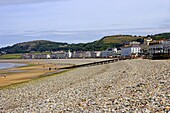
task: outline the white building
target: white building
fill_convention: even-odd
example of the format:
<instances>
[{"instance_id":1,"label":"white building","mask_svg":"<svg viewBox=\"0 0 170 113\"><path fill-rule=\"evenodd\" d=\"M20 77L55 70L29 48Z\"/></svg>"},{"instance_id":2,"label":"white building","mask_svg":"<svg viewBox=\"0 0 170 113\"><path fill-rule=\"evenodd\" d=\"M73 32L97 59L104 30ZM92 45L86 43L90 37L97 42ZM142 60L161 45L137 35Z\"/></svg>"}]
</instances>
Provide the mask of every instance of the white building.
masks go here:
<instances>
[{"instance_id":1,"label":"white building","mask_svg":"<svg viewBox=\"0 0 170 113\"><path fill-rule=\"evenodd\" d=\"M75 51L74 53L73 51L72 58L83 58L83 53L80 51Z\"/></svg>"},{"instance_id":2,"label":"white building","mask_svg":"<svg viewBox=\"0 0 170 113\"><path fill-rule=\"evenodd\" d=\"M110 58L115 57L117 52L117 48L110 48L105 51L102 51L101 53L101 57L104 58Z\"/></svg>"},{"instance_id":3,"label":"white building","mask_svg":"<svg viewBox=\"0 0 170 113\"><path fill-rule=\"evenodd\" d=\"M92 56L91 57L92 52L90 51L75 51L74 53L73 51L72 58L91 58Z\"/></svg>"},{"instance_id":4,"label":"white building","mask_svg":"<svg viewBox=\"0 0 170 113\"><path fill-rule=\"evenodd\" d=\"M131 42L130 45L126 45L123 47L121 47L121 56L129 56L133 55L138 56L138 55L141 51L140 42Z\"/></svg>"},{"instance_id":5,"label":"white building","mask_svg":"<svg viewBox=\"0 0 170 113\"><path fill-rule=\"evenodd\" d=\"M91 58L91 51L86 51L85 54L85 58Z\"/></svg>"},{"instance_id":6,"label":"white building","mask_svg":"<svg viewBox=\"0 0 170 113\"><path fill-rule=\"evenodd\" d=\"M69 49L68 54L68 58L71 58L72 57L72 53Z\"/></svg>"},{"instance_id":7,"label":"white building","mask_svg":"<svg viewBox=\"0 0 170 113\"><path fill-rule=\"evenodd\" d=\"M27 54L23 54L22 57L24 59L33 59L32 56L34 55L30 54L26 53Z\"/></svg>"},{"instance_id":8,"label":"white building","mask_svg":"<svg viewBox=\"0 0 170 113\"><path fill-rule=\"evenodd\" d=\"M94 54L94 58L98 58L101 57L101 51L95 51Z\"/></svg>"},{"instance_id":9,"label":"white building","mask_svg":"<svg viewBox=\"0 0 170 113\"><path fill-rule=\"evenodd\" d=\"M51 53L51 58L56 59L61 59L65 58L65 54L63 53L53 53L52 55Z\"/></svg>"},{"instance_id":10,"label":"white building","mask_svg":"<svg viewBox=\"0 0 170 113\"><path fill-rule=\"evenodd\" d=\"M54 59L58 59L71 58L72 53L69 51L70 52L58 51L56 53L55 51L52 55L51 53L51 58Z\"/></svg>"},{"instance_id":11,"label":"white building","mask_svg":"<svg viewBox=\"0 0 170 113\"><path fill-rule=\"evenodd\" d=\"M50 59L52 57L48 54L36 54L35 53L34 58L31 59Z\"/></svg>"},{"instance_id":12,"label":"white building","mask_svg":"<svg viewBox=\"0 0 170 113\"><path fill-rule=\"evenodd\" d=\"M72 54L72 58L96 58L96 53L99 53L95 51L74 51ZM99 56L100 58L100 55Z\"/></svg>"},{"instance_id":13,"label":"white building","mask_svg":"<svg viewBox=\"0 0 170 113\"><path fill-rule=\"evenodd\" d=\"M23 54L22 57L24 59L50 59L52 57L48 54L31 54L25 53L27 54Z\"/></svg>"},{"instance_id":14,"label":"white building","mask_svg":"<svg viewBox=\"0 0 170 113\"><path fill-rule=\"evenodd\" d=\"M153 42L149 44L149 50L148 51L150 54L151 55L154 53L169 53L170 51L170 41L166 40L168 41L153 41Z\"/></svg>"}]
</instances>

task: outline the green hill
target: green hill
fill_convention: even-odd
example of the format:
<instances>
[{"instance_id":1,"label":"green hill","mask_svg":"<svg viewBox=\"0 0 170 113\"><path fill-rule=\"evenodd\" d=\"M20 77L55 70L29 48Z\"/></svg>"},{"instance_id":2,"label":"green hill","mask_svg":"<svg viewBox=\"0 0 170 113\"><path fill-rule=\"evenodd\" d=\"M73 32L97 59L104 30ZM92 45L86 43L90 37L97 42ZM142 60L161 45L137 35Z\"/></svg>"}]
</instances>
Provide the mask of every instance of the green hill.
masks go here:
<instances>
[{"instance_id":1,"label":"green hill","mask_svg":"<svg viewBox=\"0 0 170 113\"><path fill-rule=\"evenodd\" d=\"M115 35L113 36L107 36L101 39L101 41L105 44L112 46L119 47L128 42L134 41L138 41L143 42L143 38L145 37L138 36L126 35Z\"/></svg>"},{"instance_id":2,"label":"green hill","mask_svg":"<svg viewBox=\"0 0 170 113\"><path fill-rule=\"evenodd\" d=\"M141 39L144 37L140 37L128 35L116 35L114 36L108 36L103 38L102 41L105 43L112 43L119 44L132 41L135 40Z\"/></svg>"},{"instance_id":3,"label":"green hill","mask_svg":"<svg viewBox=\"0 0 170 113\"><path fill-rule=\"evenodd\" d=\"M165 40L170 39L170 33L163 33L161 34L157 34L153 36L151 36L152 38L156 40L160 40L165 39Z\"/></svg>"},{"instance_id":4,"label":"green hill","mask_svg":"<svg viewBox=\"0 0 170 113\"><path fill-rule=\"evenodd\" d=\"M116 47L120 47L126 43L132 41L136 41L143 42L144 36L140 36L124 35L115 35L113 36L106 36L99 40L93 42L87 43L72 44L57 42L48 41L44 40L40 40L27 42L19 43L12 46L5 47L0 49L0 53L5 52L9 54L18 53L39 52L52 51L58 51L62 50L65 51L69 50L74 51L82 51L101 50L105 50L108 48ZM151 37L155 40L166 39L170 39L170 33L164 33L160 34L153 35L149 36L148 34L148 37Z\"/></svg>"},{"instance_id":5,"label":"green hill","mask_svg":"<svg viewBox=\"0 0 170 113\"><path fill-rule=\"evenodd\" d=\"M55 42L43 40L36 40L38 41L34 41L19 43L12 46L4 47L6 48L1 48L0 51L3 51L9 53L21 53L32 52L30 51L34 52L38 52L51 51L66 50L68 49L68 44L66 43Z\"/></svg>"}]
</instances>

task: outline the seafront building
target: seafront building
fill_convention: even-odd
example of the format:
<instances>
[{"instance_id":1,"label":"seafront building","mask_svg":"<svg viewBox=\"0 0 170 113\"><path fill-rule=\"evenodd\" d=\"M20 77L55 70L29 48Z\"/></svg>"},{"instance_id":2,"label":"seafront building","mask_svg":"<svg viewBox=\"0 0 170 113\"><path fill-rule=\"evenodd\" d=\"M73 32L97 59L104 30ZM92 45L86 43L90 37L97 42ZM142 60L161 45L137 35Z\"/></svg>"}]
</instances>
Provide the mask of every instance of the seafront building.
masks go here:
<instances>
[{"instance_id":1,"label":"seafront building","mask_svg":"<svg viewBox=\"0 0 170 113\"><path fill-rule=\"evenodd\" d=\"M21 57L24 59L50 59L51 58L50 54L37 54L25 53L27 54L23 54Z\"/></svg>"},{"instance_id":2,"label":"seafront building","mask_svg":"<svg viewBox=\"0 0 170 113\"><path fill-rule=\"evenodd\" d=\"M24 59L34 59L34 55L32 54L25 53L27 54L22 54L21 58L22 57Z\"/></svg>"},{"instance_id":3,"label":"seafront building","mask_svg":"<svg viewBox=\"0 0 170 113\"><path fill-rule=\"evenodd\" d=\"M101 56L101 52L103 51L96 51L94 52L95 54L94 58L100 58Z\"/></svg>"},{"instance_id":4,"label":"seafront building","mask_svg":"<svg viewBox=\"0 0 170 113\"><path fill-rule=\"evenodd\" d=\"M70 58L96 58L96 52L94 51L75 51L72 53L72 57Z\"/></svg>"},{"instance_id":5,"label":"seafront building","mask_svg":"<svg viewBox=\"0 0 170 113\"><path fill-rule=\"evenodd\" d=\"M149 48L148 51L150 54L151 55L155 53L170 53L170 40L165 41L163 40L159 41L154 41L149 44Z\"/></svg>"},{"instance_id":6,"label":"seafront building","mask_svg":"<svg viewBox=\"0 0 170 113\"><path fill-rule=\"evenodd\" d=\"M70 50L66 52L67 51L59 51L53 52L49 54L45 54L27 53L22 55L22 58L25 59L59 59L76 58L106 58L123 57L130 57L132 58L137 57L142 55L143 58L152 58L155 56L159 57L164 56L162 57L169 58L170 56L170 40L158 40L156 41L149 37L148 37L144 39L144 43L142 44L139 42L135 41L127 43L122 47L118 49L116 48L108 48L107 50L103 51L75 51L71 52Z\"/></svg>"},{"instance_id":7,"label":"seafront building","mask_svg":"<svg viewBox=\"0 0 170 113\"><path fill-rule=\"evenodd\" d=\"M141 49L140 42L139 42L133 41L135 42L130 42L130 43L125 45L122 47L121 48L121 56L125 56L123 57L129 56L133 56L131 55L136 56L138 56L141 51Z\"/></svg>"},{"instance_id":8,"label":"seafront building","mask_svg":"<svg viewBox=\"0 0 170 113\"><path fill-rule=\"evenodd\" d=\"M59 59L74 58L110 58L115 57L117 52L117 48L110 48L104 51L73 51L75 52L67 51L69 52L61 51L53 52L50 54L41 54L27 53L22 55L22 58L25 59Z\"/></svg>"},{"instance_id":9,"label":"seafront building","mask_svg":"<svg viewBox=\"0 0 170 113\"><path fill-rule=\"evenodd\" d=\"M117 52L118 52L117 48L109 48L106 50L101 52L101 58L112 58L116 56L117 56Z\"/></svg>"},{"instance_id":10,"label":"seafront building","mask_svg":"<svg viewBox=\"0 0 170 113\"><path fill-rule=\"evenodd\" d=\"M33 57L36 59L50 59L52 57L48 54L37 54Z\"/></svg>"},{"instance_id":11,"label":"seafront building","mask_svg":"<svg viewBox=\"0 0 170 113\"><path fill-rule=\"evenodd\" d=\"M54 52L50 55L52 59L58 59L71 58L72 53L70 51L66 52L62 51L56 51L58 52Z\"/></svg>"},{"instance_id":12,"label":"seafront building","mask_svg":"<svg viewBox=\"0 0 170 113\"><path fill-rule=\"evenodd\" d=\"M144 44L141 45L141 52L144 57L145 58L160 59L170 58L170 40L153 40L149 37L145 39L144 40Z\"/></svg>"}]
</instances>

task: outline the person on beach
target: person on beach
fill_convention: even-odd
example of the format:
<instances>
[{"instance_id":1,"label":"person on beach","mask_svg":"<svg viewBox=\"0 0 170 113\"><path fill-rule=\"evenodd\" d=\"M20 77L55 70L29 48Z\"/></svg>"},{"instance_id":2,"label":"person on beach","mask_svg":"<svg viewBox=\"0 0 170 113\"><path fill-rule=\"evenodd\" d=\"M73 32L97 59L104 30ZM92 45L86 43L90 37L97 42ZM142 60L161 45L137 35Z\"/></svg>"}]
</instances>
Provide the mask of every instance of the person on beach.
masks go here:
<instances>
[{"instance_id":1,"label":"person on beach","mask_svg":"<svg viewBox=\"0 0 170 113\"><path fill-rule=\"evenodd\" d=\"M50 66L49 70L50 72L52 68Z\"/></svg>"},{"instance_id":2,"label":"person on beach","mask_svg":"<svg viewBox=\"0 0 170 113\"><path fill-rule=\"evenodd\" d=\"M4 74L5 79L6 78L6 74Z\"/></svg>"}]
</instances>

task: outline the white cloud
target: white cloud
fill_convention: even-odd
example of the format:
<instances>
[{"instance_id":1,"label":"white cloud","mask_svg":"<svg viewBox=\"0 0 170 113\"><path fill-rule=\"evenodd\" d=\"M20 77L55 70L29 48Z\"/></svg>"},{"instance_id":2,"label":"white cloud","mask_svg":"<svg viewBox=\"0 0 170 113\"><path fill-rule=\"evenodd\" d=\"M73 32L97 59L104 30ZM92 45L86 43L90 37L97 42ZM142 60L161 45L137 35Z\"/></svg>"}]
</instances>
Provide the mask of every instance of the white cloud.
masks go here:
<instances>
[{"instance_id":1,"label":"white cloud","mask_svg":"<svg viewBox=\"0 0 170 113\"><path fill-rule=\"evenodd\" d=\"M15 43L30 40L44 39L49 40L69 42L69 43L76 42L87 42L102 38L103 36L110 35L122 34L143 35L152 34L170 31L170 16L168 15L170 10L169 8L170 0L142 0L140 1L134 0L80 0L0 0L0 46L7 44ZM17 5L21 3L23 5Z\"/></svg>"},{"instance_id":2,"label":"white cloud","mask_svg":"<svg viewBox=\"0 0 170 113\"><path fill-rule=\"evenodd\" d=\"M47 2L58 1L63 1L61 0L0 0L0 5L7 5L20 4L33 3Z\"/></svg>"}]
</instances>

